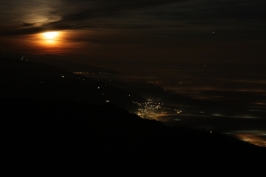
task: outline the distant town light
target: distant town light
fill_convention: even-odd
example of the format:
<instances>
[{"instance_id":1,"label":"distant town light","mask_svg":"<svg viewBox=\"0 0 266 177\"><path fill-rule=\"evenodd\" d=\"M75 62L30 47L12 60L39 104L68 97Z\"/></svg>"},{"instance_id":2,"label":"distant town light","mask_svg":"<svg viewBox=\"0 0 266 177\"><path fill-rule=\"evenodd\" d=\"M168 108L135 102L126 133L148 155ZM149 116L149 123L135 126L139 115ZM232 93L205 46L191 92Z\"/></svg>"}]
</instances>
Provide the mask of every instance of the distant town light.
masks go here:
<instances>
[{"instance_id":1,"label":"distant town light","mask_svg":"<svg viewBox=\"0 0 266 177\"><path fill-rule=\"evenodd\" d=\"M182 112L182 110L177 110L177 114L183 113Z\"/></svg>"}]
</instances>

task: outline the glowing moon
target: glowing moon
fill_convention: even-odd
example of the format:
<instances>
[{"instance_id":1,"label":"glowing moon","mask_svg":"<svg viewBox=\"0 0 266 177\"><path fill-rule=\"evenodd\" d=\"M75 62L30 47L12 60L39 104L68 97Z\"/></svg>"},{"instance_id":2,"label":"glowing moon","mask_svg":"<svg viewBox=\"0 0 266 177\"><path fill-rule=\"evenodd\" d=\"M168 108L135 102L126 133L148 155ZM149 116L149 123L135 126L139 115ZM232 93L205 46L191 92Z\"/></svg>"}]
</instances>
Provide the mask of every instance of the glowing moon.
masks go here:
<instances>
[{"instance_id":1,"label":"glowing moon","mask_svg":"<svg viewBox=\"0 0 266 177\"><path fill-rule=\"evenodd\" d=\"M50 43L54 43L58 37L59 36L59 32L44 32L46 33L42 33L42 36L45 41Z\"/></svg>"}]
</instances>

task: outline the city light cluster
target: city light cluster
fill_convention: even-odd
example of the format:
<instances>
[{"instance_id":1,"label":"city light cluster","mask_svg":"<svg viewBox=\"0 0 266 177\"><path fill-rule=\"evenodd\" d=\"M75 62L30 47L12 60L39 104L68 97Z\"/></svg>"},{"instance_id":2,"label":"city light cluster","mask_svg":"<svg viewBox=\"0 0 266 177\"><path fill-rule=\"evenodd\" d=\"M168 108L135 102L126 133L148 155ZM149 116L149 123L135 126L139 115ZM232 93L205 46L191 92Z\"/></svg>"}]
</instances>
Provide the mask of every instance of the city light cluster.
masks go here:
<instances>
[{"instance_id":1,"label":"city light cluster","mask_svg":"<svg viewBox=\"0 0 266 177\"><path fill-rule=\"evenodd\" d=\"M162 104L164 103L152 101L151 99L148 99L147 102L142 103L134 102L133 100L133 103L138 105L139 107L136 113L139 116L146 119L153 119L157 120L160 118L158 117L163 117L163 116L172 114L174 113L179 114L183 111L182 110L172 109L167 107Z\"/></svg>"}]
</instances>

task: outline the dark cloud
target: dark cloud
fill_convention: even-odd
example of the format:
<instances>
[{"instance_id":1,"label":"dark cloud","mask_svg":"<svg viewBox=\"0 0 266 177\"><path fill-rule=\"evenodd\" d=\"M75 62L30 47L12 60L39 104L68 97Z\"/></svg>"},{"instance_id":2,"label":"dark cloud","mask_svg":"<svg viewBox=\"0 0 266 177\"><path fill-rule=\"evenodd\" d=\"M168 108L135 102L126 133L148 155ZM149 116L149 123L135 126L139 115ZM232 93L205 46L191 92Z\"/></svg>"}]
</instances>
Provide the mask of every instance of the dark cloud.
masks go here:
<instances>
[{"instance_id":1,"label":"dark cloud","mask_svg":"<svg viewBox=\"0 0 266 177\"><path fill-rule=\"evenodd\" d=\"M123 15L127 10L132 10L142 8L155 6L177 2L184 1L182 0L169 0L163 1L157 0L153 1L149 0L139 1L123 1L117 0L113 1L99 0L101 1L90 0L86 1L84 0L80 0L74 1L64 0L60 6L54 5L51 4L51 8L46 11L46 15L43 11L41 15L45 14L46 21L40 20L38 27L36 27L35 23L28 22L26 21L31 19L22 20L26 22L21 23L11 30L10 29L6 30L5 25L0 26L1 35L6 35L29 34L39 32L45 30L57 29L57 30L86 28L97 27L97 23L93 23L94 27L90 24L91 20L98 18L111 18L115 16ZM12 9L10 5L10 10L8 13L11 18L9 19L12 24L14 23L14 19L18 12L19 11L24 12L24 9L13 8ZM30 5L31 0L27 0L23 3L19 3L17 0L13 0L7 4L15 4L28 7L28 11L35 8ZM22 27L33 27L30 29L22 29ZM37 15L33 13L32 16ZM42 9L44 7L42 3ZM49 4L46 5L49 6Z\"/></svg>"},{"instance_id":2,"label":"dark cloud","mask_svg":"<svg viewBox=\"0 0 266 177\"><path fill-rule=\"evenodd\" d=\"M148 45L149 41L159 40L158 45L164 43L166 48L173 44L180 46L177 40L182 41L187 45L202 43L213 43L217 40L225 44L230 40L239 43L245 40L255 39L261 41L266 38L264 32L266 27L265 23L266 13L263 8L266 4L266 2L259 0L237 0L233 1L225 0L204 0L200 1L196 0L132 0L128 1L120 0L62 0L46 1L50 3L41 3L40 7L37 6L39 3L35 3L36 7L29 4L36 0L25 0L23 6L28 7L29 15L23 9L20 14L21 19L14 15L20 12L17 7L15 11L6 11L10 17L9 22L1 20L1 16L4 12L0 12L0 22L3 22L0 26L0 36L24 35L40 33L44 31L55 30L63 30L82 31L87 30L87 34L83 34L74 38L68 38L68 40L74 42L78 40L90 43L106 44L115 43L128 43L144 43ZM91 30L101 30L108 35L102 39L99 34L96 38L87 37ZM117 38L115 32L107 33L107 30L116 30L116 34L121 33L125 29L130 35L124 35L125 40L122 41ZM138 35L134 40L130 37L133 33L127 30L137 30ZM16 0L10 0L9 3L20 3ZM213 31L217 31L214 36L209 36ZM147 40L145 43L141 38Z\"/></svg>"},{"instance_id":3,"label":"dark cloud","mask_svg":"<svg viewBox=\"0 0 266 177\"><path fill-rule=\"evenodd\" d=\"M36 25L35 23L28 23L22 22L21 27L32 27Z\"/></svg>"},{"instance_id":4,"label":"dark cloud","mask_svg":"<svg viewBox=\"0 0 266 177\"><path fill-rule=\"evenodd\" d=\"M207 28L212 29L214 24L216 27L222 26L226 28L235 27L238 23L240 27L264 28L266 13L263 8L266 6L266 2L259 0L249 1L251 0L238 0L234 1L224 0L205 0L201 1L191 0L133 0L128 1L120 0L70 0L57 1L46 3L41 3L42 12L39 21L33 17L39 14L36 10L32 10L32 18L35 20L23 19L23 23L16 26L11 30L4 29L5 23L0 28L1 34L29 34L47 30L83 29L90 28L109 28L132 29L163 28L168 29L175 28L192 27ZM22 5L29 4L36 1L30 0L26 0ZM20 3L16 0L11 0L9 3ZM35 9L29 5L29 9ZM13 18L12 23L16 24ZM12 14L9 10L8 15Z\"/></svg>"},{"instance_id":5,"label":"dark cloud","mask_svg":"<svg viewBox=\"0 0 266 177\"><path fill-rule=\"evenodd\" d=\"M90 1L78 0L81 4L91 3L88 6L84 5L84 7L73 13L62 14L60 18L62 19L52 24L55 26L62 26L62 24L76 22L77 26L73 25L73 28L80 27L93 27L93 25L85 25L93 22L96 28L97 26L97 22L106 24L106 27L110 27L108 22L113 21L112 27L122 28L124 24L124 28L147 27L153 28L162 24L166 27L180 27L180 23L185 24L202 25L207 26L212 24L216 25L219 24L224 25L226 24L234 26L236 22L249 25L255 23L263 25L263 22L266 17L266 12L262 9L266 6L266 2L260 0L254 1L243 1L239 0L234 2L227 0L214 1L208 0L198 2L193 0L188 1L176 0L162 1L158 0L154 1L149 0L147 1L119 1L121 0L111 1L104 0L96 1ZM129 27L127 21L131 21ZM78 24L80 21L83 25ZM67 2L71 2L68 0L64 1ZM238 20L245 20L243 21L236 21Z\"/></svg>"},{"instance_id":6,"label":"dark cloud","mask_svg":"<svg viewBox=\"0 0 266 177\"><path fill-rule=\"evenodd\" d=\"M266 15L264 8L266 6L266 2L261 0L249 1L251 0L238 0L234 1L225 0L221 1L217 1L219 2L213 1L209 1L211 2L206 3L206 13L210 12L209 16L215 18L232 19L265 19Z\"/></svg>"},{"instance_id":7,"label":"dark cloud","mask_svg":"<svg viewBox=\"0 0 266 177\"><path fill-rule=\"evenodd\" d=\"M166 1L158 0L147 0L125 1L119 0L109 1L105 0L95 1L94 0L90 1L79 0L78 2L88 2L93 3L97 3L91 7L86 8L86 7L78 10L77 12L63 15L61 19L58 23L65 22L70 22L77 21L88 20L96 18L108 18L117 17L121 18L121 16L126 14L126 12L151 7L168 4L173 3L182 2L185 0L164 0ZM71 2L73 1L66 0L66 2ZM62 12L58 12L59 14Z\"/></svg>"}]
</instances>

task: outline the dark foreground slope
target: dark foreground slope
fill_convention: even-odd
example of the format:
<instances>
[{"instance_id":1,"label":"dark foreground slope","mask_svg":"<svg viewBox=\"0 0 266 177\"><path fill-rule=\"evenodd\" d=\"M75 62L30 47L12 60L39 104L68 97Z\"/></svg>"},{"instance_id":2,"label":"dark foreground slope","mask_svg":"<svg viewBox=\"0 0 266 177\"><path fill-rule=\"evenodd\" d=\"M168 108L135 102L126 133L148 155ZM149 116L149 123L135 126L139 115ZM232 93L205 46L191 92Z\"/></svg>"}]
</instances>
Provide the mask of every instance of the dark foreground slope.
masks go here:
<instances>
[{"instance_id":1,"label":"dark foreground slope","mask_svg":"<svg viewBox=\"0 0 266 177\"><path fill-rule=\"evenodd\" d=\"M264 161L266 154L264 148L257 147L218 133L213 133L188 129L180 127L167 127L157 121L145 120L111 104L99 106L94 106L58 100L49 100L1 99L1 117L0 122L1 136L1 145L5 148L1 152L1 160L4 164L4 169L8 172L9 176L13 176L26 174L28 176L88 176L92 174L98 175L102 173L116 174L121 173L125 175L132 174L142 174L147 171L151 175L161 172L165 174L172 172L179 174L204 173L209 174L211 170L216 170L215 175L228 174L230 169L237 172L239 174L245 171L249 165L254 165Z\"/></svg>"},{"instance_id":2,"label":"dark foreground slope","mask_svg":"<svg viewBox=\"0 0 266 177\"><path fill-rule=\"evenodd\" d=\"M133 104L133 101L141 102L145 101L145 99L131 92L125 91L127 90L117 88L109 84L93 80L73 73L58 67L44 64L31 62L23 59L11 58L6 58L0 57L0 97L11 98L19 98L42 99L56 99L69 100L77 102L83 102L93 104L102 104L108 101L127 109L133 111L137 109L137 105Z\"/></svg>"}]
</instances>

